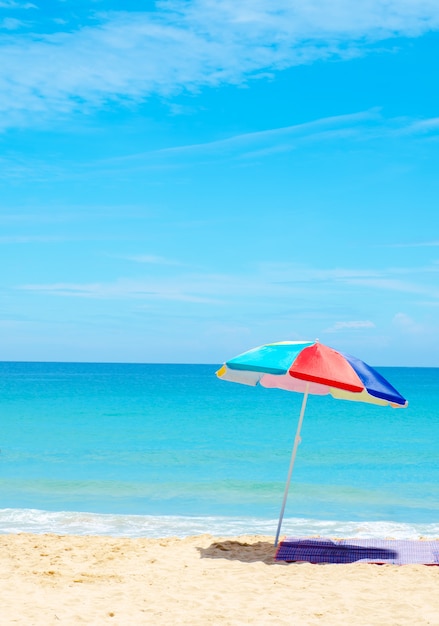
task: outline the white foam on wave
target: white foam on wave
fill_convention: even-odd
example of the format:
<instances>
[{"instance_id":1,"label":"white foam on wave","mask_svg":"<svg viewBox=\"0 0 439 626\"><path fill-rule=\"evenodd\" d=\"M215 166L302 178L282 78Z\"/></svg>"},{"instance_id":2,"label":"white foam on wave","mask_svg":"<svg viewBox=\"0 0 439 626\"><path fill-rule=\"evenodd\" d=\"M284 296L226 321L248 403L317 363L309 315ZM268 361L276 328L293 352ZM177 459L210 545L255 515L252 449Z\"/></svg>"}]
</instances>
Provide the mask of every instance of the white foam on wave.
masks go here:
<instances>
[{"instance_id":1,"label":"white foam on wave","mask_svg":"<svg viewBox=\"0 0 439 626\"><path fill-rule=\"evenodd\" d=\"M277 527L277 520L252 517L164 516L106 514L80 512L56 512L33 509L1 509L0 514L0 534L28 533L41 534L50 533L64 535L93 535L136 538L137 537L157 538L174 536L181 537L204 534L219 536L232 536L253 534L274 535ZM439 537L439 523L426 524L418 523L414 524L386 521L366 521L362 522L292 518L284 518L281 536L300 536L415 539L422 537L435 539Z\"/></svg>"}]
</instances>

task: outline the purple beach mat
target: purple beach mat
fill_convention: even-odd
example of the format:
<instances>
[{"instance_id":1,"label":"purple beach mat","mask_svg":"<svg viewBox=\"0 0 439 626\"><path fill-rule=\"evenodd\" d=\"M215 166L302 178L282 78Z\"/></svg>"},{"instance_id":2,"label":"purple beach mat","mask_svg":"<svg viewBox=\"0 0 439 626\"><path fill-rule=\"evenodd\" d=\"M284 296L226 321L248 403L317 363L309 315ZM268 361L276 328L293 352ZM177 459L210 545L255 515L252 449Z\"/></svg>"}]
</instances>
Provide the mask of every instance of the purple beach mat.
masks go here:
<instances>
[{"instance_id":1,"label":"purple beach mat","mask_svg":"<svg viewBox=\"0 0 439 626\"><path fill-rule=\"evenodd\" d=\"M397 565L410 564L439 565L439 541L366 539L338 539L287 537L280 543L275 556L275 561L321 563L348 563L359 562L379 564L393 564Z\"/></svg>"}]
</instances>

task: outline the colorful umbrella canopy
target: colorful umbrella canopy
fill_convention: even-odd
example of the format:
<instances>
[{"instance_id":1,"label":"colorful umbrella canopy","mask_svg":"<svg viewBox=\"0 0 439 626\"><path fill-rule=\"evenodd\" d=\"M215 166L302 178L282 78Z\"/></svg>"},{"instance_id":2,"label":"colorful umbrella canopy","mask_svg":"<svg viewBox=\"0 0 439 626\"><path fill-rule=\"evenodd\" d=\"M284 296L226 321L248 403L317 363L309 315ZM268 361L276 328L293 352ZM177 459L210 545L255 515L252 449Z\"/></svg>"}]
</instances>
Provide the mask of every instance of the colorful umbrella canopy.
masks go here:
<instances>
[{"instance_id":1,"label":"colorful umbrella canopy","mask_svg":"<svg viewBox=\"0 0 439 626\"><path fill-rule=\"evenodd\" d=\"M235 357L226 362L216 373L220 379L254 386L258 384L268 388L277 388L299 392L304 394L290 465L276 537L275 545L277 545L297 449L300 439L300 433L308 394L323 395L329 394L338 399L366 402L383 406L406 407L409 403L381 374L358 358L342 353L316 341L286 341L263 345Z\"/></svg>"}]
</instances>

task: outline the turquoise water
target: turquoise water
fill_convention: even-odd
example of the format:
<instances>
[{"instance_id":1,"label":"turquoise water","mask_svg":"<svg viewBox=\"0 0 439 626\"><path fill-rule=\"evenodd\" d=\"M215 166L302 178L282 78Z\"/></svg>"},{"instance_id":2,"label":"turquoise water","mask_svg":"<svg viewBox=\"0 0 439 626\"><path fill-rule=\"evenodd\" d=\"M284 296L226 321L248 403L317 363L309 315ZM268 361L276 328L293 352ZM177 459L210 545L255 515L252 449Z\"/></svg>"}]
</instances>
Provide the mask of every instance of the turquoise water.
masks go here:
<instances>
[{"instance_id":1,"label":"turquoise water","mask_svg":"<svg viewBox=\"0 0 439 626\"><path fill-rule=\"evenodd\" d=\"M186 535L207 532L226 535L241 532L275 533L302 396L295 393L242 386L216 379L216 365L5 363L0 363L0 532L64 532L142 536ZM439 368L377 368L410 401L407 409L386 408L313 396L309 397L283 527L290 534L329 533L346 535L439 536Z\"/></svg>"}]
</instances>

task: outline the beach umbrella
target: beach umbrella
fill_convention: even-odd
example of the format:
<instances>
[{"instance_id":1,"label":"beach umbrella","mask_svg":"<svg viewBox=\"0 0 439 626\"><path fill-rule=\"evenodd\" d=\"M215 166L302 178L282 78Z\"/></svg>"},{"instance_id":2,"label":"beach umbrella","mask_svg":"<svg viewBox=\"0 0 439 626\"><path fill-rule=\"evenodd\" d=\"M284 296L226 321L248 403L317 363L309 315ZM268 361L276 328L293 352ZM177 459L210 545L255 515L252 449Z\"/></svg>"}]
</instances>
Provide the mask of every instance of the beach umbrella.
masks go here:
<instances>
[{"instance_id":1,"label":"beach umbrella","mask_svg":"<svg viewBox=\"0 0 439 626\"><path fill-rule=\"evenodd\" d=\"M377 371L359 359L331 348L317 341L289 341L267 344L250 350L227 361L216 373L219 379L253 386L260 385L267 388L275 388L304 393L295 437L275 542L277 546L297 450L300 440L300 434L307 401L309 394L320 395L330 394L337 399L365 402L382 406L406 407L408 403L390 383Z\"/></svg>"}]
</instances>

